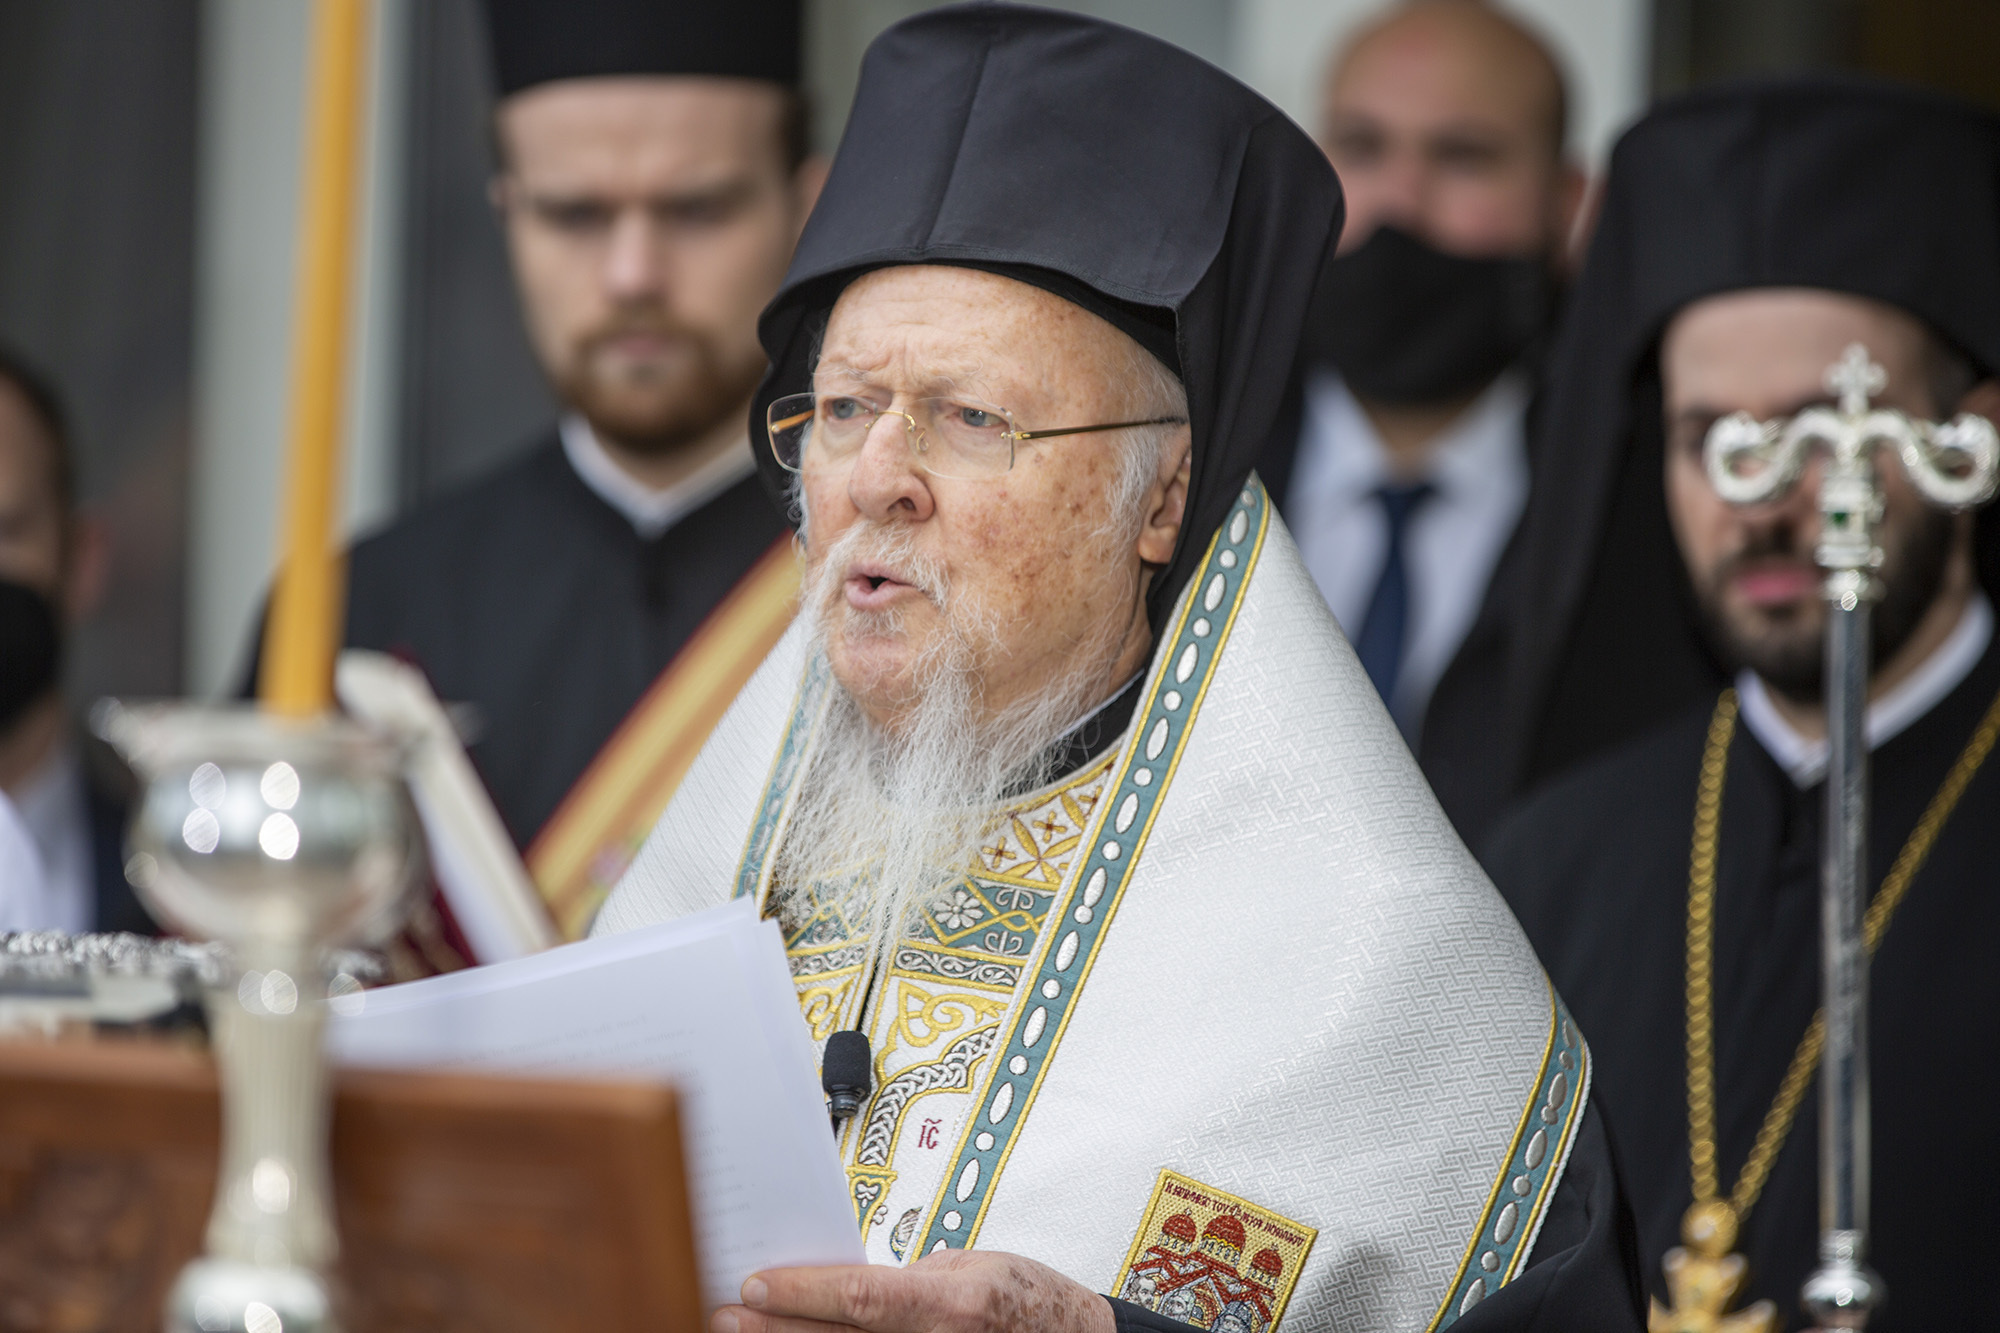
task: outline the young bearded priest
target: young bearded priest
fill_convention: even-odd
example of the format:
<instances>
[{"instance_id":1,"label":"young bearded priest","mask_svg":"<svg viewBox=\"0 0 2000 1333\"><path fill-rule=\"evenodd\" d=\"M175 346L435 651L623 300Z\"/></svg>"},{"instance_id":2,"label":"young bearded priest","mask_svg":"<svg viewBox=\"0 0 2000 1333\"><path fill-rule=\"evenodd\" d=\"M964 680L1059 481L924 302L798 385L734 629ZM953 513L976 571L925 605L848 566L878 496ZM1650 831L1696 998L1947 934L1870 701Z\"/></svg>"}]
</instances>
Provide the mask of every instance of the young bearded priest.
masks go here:
<instances>
[{"instance_id":1,"label":"young bearded priest","mask_svg":"<svg viewBox=\"0 0 2000 1333\"><path fill-rule=\"evenodd\" d=\"M756 400L765 477L801 507L805 612L727 715L596 927L621 932L748 895L783 924L803 1017L817 1041L870 1042L873 1087L837 1137L870 1268L763 1272L713 1318L717 1332L899 1330L1634 1328L1639 1314L1608 1150L1589 1098L1591 1056L1503 904L1450 830L1248 464L1273 422L1315 274L1340 225L1339 186L1321 154L1285 115L1207 64L1128 29L1026 6L975 4L937 8L893 28L871 48L834 172L761 332L773 366Z\"/></svg>"},{"instance_id":2,"label":"young bearded priest","mask_svg":"<svg viewBox=\"0 0 2000 1333\"><path fill-rule=\"evenodd\" d=\"M1697 1303L1661 1262L1679 1244L1748 1259L1738 1301L1770 1300L1775 1326L1794 1326L1820 1232L1815 1016L1820 998L1820 884L1827 760L1817 461L1784 498L1738 509L1719 498L1702 464L1710 424L1738 410L1765 421L1836 400L1826 373L1857 342L1887 374L1873 404L1934 421L2000 407L2000 128L1990 116L1882 86L1812 81L1702 94L1655 111L1616 150L1602 220L1555 367L1546 465L1565 490L1523 529L1524 584L1544 587L1549 609L1516 667L1543 692L1502 701L1541 723L1538 765L1570 767L1498 830L1487 863L1589 1034L1653 1293L1692 1320ZM1884 500L1867 719L1873 806L1867 831L1873 1080L1873 1198L1869 1256L1889 1294L1871 1330L1982 1327L1991 1301L1966 1264L2000 1240L2000 1164L1983 1129L2000 1086L1988 1054L2000 1040L2000 990L1991 954L2000 930L2000 766L1988 757L2000 724L2000 657L1993 640L1993 519L1932 508L1888 452L1877 463ZM1640 733L1579 764L1585 745ZM1721 1327L1659 1315L1654 1328Z\"/></svg>"},{"instance_id":3,"label":"young bearded priest","mask_svg":"<svg viewBox=\"0 0 2000 1333\"><path fill-rule=\"evenodd\" d=\"M498 98L493 123L498 162L492 186L534 352L564 410L539 440L497 471L428 501L352 551L346 643L414 660L444 701L471 706L471 756L563 935L579 936L680 778L723 705L788 623L796 582L783 515L758 486L744 429L748 401L766 368L754 322L780 280L825 168L808 150L800 91L800 0L485 0Z\"/></svg>"}]
</instances>

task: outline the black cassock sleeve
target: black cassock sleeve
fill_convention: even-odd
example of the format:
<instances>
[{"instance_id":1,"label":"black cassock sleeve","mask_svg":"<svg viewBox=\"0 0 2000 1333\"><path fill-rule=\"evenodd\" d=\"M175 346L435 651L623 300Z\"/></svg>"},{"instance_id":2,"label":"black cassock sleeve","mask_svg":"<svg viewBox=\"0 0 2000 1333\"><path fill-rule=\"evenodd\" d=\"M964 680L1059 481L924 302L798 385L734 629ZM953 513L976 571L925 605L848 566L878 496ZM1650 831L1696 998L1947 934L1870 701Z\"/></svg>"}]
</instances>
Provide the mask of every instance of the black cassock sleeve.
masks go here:
<instances>
[{"instance_id":1,"label":"black cassock sleeve","mask_svg":"<svg viewBox=\"0 0 2000 1333\"><path fill-rule=\"evenodd\" d=\"M1452 1327L1462 1333L1634 1333L1644 1328L1637 1248L1631 1216L1617 1178L1600 1112L1590 1104L1526 1270L1498 1293L1473 1308ZM1191 1326L1108 1296L1119 1333L1184 1333Z\"/></svg>"},{"instance_id":2,"label":"black cassock sleeve","mask_svg":"<svg viewBox=\"0 0 2000 1333\"><path fill-rule=\"evenodd\" d=\"M1631 1213L1614 1165L1608 1132L1594 1100L1587 1109L1563 1176L1539 1234L1530 1264L1514 1281L1470 1311L1453 1326L1456 1333L1615 1333L1646 1328L1636 1235Z\"/></svg>"}]
</instances>

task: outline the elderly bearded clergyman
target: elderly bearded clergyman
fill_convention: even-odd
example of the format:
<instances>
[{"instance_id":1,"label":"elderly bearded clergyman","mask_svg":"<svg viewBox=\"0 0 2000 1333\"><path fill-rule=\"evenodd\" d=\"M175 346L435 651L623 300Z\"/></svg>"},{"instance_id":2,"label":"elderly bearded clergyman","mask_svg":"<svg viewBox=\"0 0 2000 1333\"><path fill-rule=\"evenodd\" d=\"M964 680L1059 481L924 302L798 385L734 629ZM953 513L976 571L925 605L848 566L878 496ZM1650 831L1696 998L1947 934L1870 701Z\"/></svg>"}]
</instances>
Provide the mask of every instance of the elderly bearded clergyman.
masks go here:
<instances>
[{"instance_id":1,"label":"elderly bearded clergyman","mask_svg":"<svg viewBox=\"0 0 2000 1333\"><path fill-rule=\"evenodd\" d=\"M783 925L805 1020L818 1040L856 1028L872 1043L874 1087L837 1139L871 1267L760 1273L714 1320L716 1330L1215 1329L1635 1328L1638 1300L1582 1042L1513 921L1440 814L1247 463L1270 428L1314 276L1340 225L1338 183L1304 133L1257 96L1188 54L1119 27L1020 6L962 4L907 20L875 43L830 181L761 332L773 366L756 403L767 477L800 505L807 576L803 618L735 703L599 921L599 932L626 930L751 894Z\"/></svg>"}]
</instances>

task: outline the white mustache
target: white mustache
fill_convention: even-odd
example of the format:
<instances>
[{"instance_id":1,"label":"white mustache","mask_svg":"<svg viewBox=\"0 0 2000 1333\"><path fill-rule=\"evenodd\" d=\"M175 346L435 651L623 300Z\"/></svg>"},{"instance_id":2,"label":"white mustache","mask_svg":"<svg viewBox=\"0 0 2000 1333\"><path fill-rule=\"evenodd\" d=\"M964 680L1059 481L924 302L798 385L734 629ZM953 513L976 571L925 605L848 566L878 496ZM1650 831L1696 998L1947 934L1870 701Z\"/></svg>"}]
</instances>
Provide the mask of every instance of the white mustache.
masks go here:
<instances>
[{"instance_id":1,"label":"white mustache","mask_svg":"<svg viewBox=\"0 0 2000 1333\"><path fill-rule=\"evenodd\" d=\"M821 605L837 594L856 566L866 563L921 592L935 604L943 608L949 598L949 580L942 561L920 550L908 526L863 522L849 529L820 559L813 574L815 601Z\"/></svg>"}]
</instances>

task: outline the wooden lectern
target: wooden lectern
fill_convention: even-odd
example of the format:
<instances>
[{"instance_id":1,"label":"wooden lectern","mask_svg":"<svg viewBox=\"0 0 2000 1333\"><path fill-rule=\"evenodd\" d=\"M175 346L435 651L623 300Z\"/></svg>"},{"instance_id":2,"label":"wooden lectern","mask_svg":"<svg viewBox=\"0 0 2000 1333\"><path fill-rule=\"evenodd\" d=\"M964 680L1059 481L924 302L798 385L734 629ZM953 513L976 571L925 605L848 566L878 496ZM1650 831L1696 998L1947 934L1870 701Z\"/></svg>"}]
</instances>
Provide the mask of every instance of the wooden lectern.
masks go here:
<instances>
[{"instance_id":1,"label":"wooden lectern","mask_svg":"<svg viewBox=\"0 0 2000 1333\"><path fill-rule=\"evenodd\" d=\"M702 1324L675 1096L658 1086L531 1081L465 1073L338 1072L331 1132L345 1326L356 1333L694 1333ZM124 1041L0 1043L0 1329L22 1333L145 1333L160 1328L164 1297L182 1265L199 1251L217 1180L219 1105L213 1061L185 1047Z\"/></svg>"}]
</instances>

